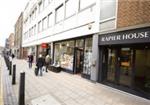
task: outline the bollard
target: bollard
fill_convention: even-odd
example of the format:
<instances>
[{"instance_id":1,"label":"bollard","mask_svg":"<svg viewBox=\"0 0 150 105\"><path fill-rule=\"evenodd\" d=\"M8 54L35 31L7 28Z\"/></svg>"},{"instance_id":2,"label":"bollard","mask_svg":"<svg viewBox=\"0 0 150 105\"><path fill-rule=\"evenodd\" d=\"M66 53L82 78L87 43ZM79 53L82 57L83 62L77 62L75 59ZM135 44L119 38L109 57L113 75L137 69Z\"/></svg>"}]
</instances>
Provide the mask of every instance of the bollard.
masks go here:
<instances>
[{"instance_id":1,"label":"bollard","mask_svg":"<svg viewBox=\"0 0 150 105\"><path fill-rule=\"evenodd\" d=\"M13 85L16 84L16 65L13 65L13 70L12 79L12 83Z\"/></svg>"},{"instance_id":2,"label":"bollard","mask_svg":"<svg viewBox=\"0 0 150 105\"><path fill-rule=\"evenodd\" d=\"M10 61L9 66L9 75L13 74L12 73L12 61Z\"/></svg>"},{"instance_id":3,"label":"bollard","mask_svg":"<svg viewBox=\"0 0 150 105\"><path fill-rule=\"evenodd\" d=\"M25 72L21 72L20 75L20 81L19 92L19 96L18 105L25 105Z\"/></svg>"}]
</instances>

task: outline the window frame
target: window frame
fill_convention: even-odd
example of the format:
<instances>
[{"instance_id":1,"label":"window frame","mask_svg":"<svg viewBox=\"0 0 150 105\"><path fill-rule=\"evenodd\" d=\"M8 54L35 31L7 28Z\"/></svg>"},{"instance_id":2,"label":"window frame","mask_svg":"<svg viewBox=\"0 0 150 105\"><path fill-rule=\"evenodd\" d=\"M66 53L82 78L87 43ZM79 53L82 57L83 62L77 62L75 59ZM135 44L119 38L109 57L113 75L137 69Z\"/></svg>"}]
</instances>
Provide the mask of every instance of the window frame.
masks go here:
<instances>
[{"instance_id":1,"label":"window frame","mask_svg":"<svg viewBox=\"0 0 150 105\"><path fill-rule=\"evenodd\" d=\"M55 24L59 23L65 19L65 15L64 4L62 2L62 4L58 6L55 10ZM63 14L63 19L62 19L58 21L57 20L57 12L58 14L57 10L61 9L59 8L63 8L64 13Z\"/></svg>"},{"instance_id":2,"label":"window frame","mask_svg":"<svg viewBox=\"0 0 150 105\"><path fill-rule=\"evenodd\" d=\"M50 18L48 18L53 16L53 12L51 12L48 14L48 17L47 21L48 19L47 23L48 21L47 27L49 28L53 26L53 22L51 25L49 24ZM54 19L53 20L54 22Z\"/></svg>"},{"instance_id":3,"label":"window frame","mask_svg":"<svg viewBox=\"0 0 150 105\"><path fill-rule=\"evenodd\" d=\"M42 25L42 21L40 20L38 23L38 32L39 34L42 30L42 26L40 25ZM41 29L40 30L40 28L41 28Z\"/></svg>"},{"instance_id":4,"label":"window frame","mask_svg":"<svg viewBox=\"0 0 150 105\"><path fill-rule=\"evenodd\" d=\"M95 3L93 3L83 8L81 8L81 0L79 0L79 7L78 11L80 12L85 10L91 8L96 5L96 0Z\"/></svg>"},{"instance_id":5,"label":"window frame","mask_svg":"<svg viewBox=\"0 0 150 105\"><path fill-rule=\"evenodd\" d=\"M49 20L47 19L47 16L42 19L42 30L46 30L47 28L48 21L47 20ZM45 26L44 24L46 23L46 27L44 27ZM47 21L47 22L46 21Z\"/></svg>"},{"instance_id":6,"label":"window frame","mask_svg":"<svg viewBox=\"0 0 150 105\"><path fill-rule=\"evenodd\" d=\"M65 3L65 8L64 15L65 19L67 19L75 15L76 14L76 10L75 13L70 14L72 15L66 16L66 14L67 13L66 10L67 10L66 5L68 1L69 1L71 0L66 0ZM78 10L78 7L77 8Z\"/></svg>"}]
</instances>

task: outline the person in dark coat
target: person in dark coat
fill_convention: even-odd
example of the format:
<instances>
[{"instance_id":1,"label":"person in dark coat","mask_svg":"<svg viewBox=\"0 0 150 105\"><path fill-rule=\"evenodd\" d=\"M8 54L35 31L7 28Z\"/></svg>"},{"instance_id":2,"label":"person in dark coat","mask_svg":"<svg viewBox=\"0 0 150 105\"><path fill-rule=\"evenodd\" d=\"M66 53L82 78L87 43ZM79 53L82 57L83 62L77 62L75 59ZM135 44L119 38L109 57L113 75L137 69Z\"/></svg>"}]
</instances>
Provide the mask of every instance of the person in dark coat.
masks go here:
<instances>
[{"instance_id":1,"label":"person in dark coat","mask_svg":"<svg viewBox=\"0 0 150 105\"><path fill-rule=\"evenodd\" d=\"M28 56L29 68L32 68L33 59L33 55L32 54Z\"/></svg>"},{"instance_id":2,"label":"person in dark coat","mask_svg":"<svg viewBox=\"0 0 150 105\"><path fill-rule=\"evenodd\" d=\"M37 60L36 66L37 66L38 71L40 71L40 75L42 76L42 69L44 65L44 61L45 61L41 54L40 54L38 59Z\"/></svg>"}]
</instances>

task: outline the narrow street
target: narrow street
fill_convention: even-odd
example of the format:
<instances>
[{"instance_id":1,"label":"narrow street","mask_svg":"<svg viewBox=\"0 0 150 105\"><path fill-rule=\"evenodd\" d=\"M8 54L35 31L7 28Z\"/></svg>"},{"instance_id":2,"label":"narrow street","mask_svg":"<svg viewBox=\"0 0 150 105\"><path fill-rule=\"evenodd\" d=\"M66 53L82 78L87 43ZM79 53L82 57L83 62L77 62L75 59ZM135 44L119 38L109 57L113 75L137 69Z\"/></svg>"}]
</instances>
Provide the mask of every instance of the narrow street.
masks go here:
<instances>
[{"instance_id":1,"label":"narrow street","mask_svg":"<svg viewBox=\"0 0 150 105\"><path fill-rule=\"evenodd\" d=\"M29 69L28 66L27 61L23 60L19 60L15 59L13 60L13 64L16 64L16 72L17 70L16 77L16 85L11 86L11 77L9 74L9 72L6 67L4 61L5 60L1 58L2 66L3 83L4 97L4 105L17 105L19 88L19 83L20 73L21 71L25 71L25 101L26 105L150 105L150 101L146 99L118 90L98 83L94 83L89 80L83 78L79 75L75 75L64 72L56 73L49 71L48 73L44 72L42 76L35 76L34 73L34 69Z\"/></svg>"}]
</instances>

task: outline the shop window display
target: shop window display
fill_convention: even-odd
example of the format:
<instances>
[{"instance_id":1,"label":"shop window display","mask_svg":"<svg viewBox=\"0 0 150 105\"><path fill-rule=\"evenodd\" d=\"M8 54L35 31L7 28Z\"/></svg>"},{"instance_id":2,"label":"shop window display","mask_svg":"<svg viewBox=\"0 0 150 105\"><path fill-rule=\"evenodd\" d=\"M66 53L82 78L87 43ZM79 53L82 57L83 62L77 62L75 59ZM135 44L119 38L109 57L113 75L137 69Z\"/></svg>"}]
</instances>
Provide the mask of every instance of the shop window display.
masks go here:
<instances>
[{"instance_id":1,"label":"shop window display","mask_svg":"<svg viewBox=\"0 0 150 105\"><path fill-rule=\"evenodd\" d=\"M92 62L91 63L92 59L92 38L89 38L85 39L85 44L84 57L84 63L83 70L83 74L90 75L91 74L91 70Z\"/></svg>"},{"instance_id":2,"label":"shop window display","mask_svg":"<svg viewBox=\"0 0 150 105\"><path fill-rule=\"evenodd\" d=\"M60 65L62 68L70 70L73 70L73 61L74 47L74 41L66 41L64 42L63 42L55 44L55 63Z\"/></svg>"}]
</instances>

